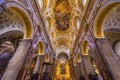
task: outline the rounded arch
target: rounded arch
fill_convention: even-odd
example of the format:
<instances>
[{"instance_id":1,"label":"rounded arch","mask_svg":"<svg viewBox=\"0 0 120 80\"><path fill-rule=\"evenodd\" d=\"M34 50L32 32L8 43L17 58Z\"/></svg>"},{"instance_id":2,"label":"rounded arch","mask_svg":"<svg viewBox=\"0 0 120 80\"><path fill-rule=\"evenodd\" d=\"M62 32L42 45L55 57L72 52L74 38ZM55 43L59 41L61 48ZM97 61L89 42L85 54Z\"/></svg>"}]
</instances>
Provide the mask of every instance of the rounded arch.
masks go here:
<instances>
[{"instance_id":1,"label":"rounded arch","mask_svg":"<svg viewBox=\"0 0 120 80\"><path fill-rule=\"evenodd\" d=\"M74 16L73 19L73 24L78 31L80 27L81 22L80 24L80 22L81 20L79 16Z\"/></svg>"},{"instance_id":2,"label":"rounded arch","mask_svg":"<svg viewBox=\"0 0 120 80\"><path fill-rule=\"evenodd\" d=\"M84 55L88 55L89 47L90 49L89 45L89 41L88 40L84 40L82 44L82 54Z\"/></svg>"},{"instance_id":3,"label":"rounded arch","mask_svg":"<svg viewBox=\"0 0 120 80\"><path fill-rule=\"evenodd\" d=\"M32 38L33 36L33 28L32 21L28 13L21 3L12 1L13 2L10 1L5 4L8 9L12 9L14 11L19 15L22 21L24 26L22 26L26 29L25 30L24 38Z\"/></svg>"},{"instance_id":4,"label":"rounded arch","mask_svg":"<svg viewBox=\"0 0 120 80\"><path fill-rule=\"evenodd\" d=\"M38 3L39 7L42 9L44 5L44 1L42 0L36 0L36 3Z\"/></svg>"},{"instance_id":5,"label":"rounded arch","mask_svg":"<svg viewBox=\"0 0 120 80\"><path fill-rule=\"evenodd\" d=\"M114 43L114 50L116 54L120 61L120 39Z\"/></svg>"},{"instance_id":6,"label":"rounded arch","mask_svg":"<svg viewBox=\"0 0 120 80\"><path fill-rule=\"evenodd\" d=\"M37 53L40 55L44 55L45 50L45 46L43 41L38 41L37 46Z\"/></svg>"},{"instance_id":7,"label":"rounded arch","mask_svg":"<svg viewBox=\"0 0 120 80\"><path fill-rule=\"evenodd\" d=\"M82 0L82 5L85 6L87 5L88 1L89 0Z\"/></svg>"},{"instance_id":8,"label":"rounded arch","mask_svg":"<svg viewBox=\"0 0 120 80\"><path fill-rule=\"evenodd\" d=\"M62 61L66 62L65 61L69 60L69 56L66 54L68 53L62 52L58 54L57 57L58 60Z\"/></svg>"},{"instance_id":9,"label":"rounded arch","mask_svg":"<svg viewBox=\"0 0 120 80\"><path fill-rule=\"evenodd\" d=\"M109 30L105 30L104 32L106 39L107 40L109 44L112 48L114 50L116 42L120 40L120 29L107 29Z\"/></svg>"},{"instance_id":10,"label":"rounded arch","mask_svg":"<svg viewBox=\"0 0 120 80\"><path fill-rule=\"evenodd\" d=\"M81 62L80 54L78 52L76 55L77 62Z\"/></svg>"},{"instance_id":11,"label":"rounded arch","mask_svg":"<svg viewBox=\"0 0 120 80\"><path fill-rule=\"evenodd\" d=\"M47 17L45 20L46 23L45 24L46 29L49 30L51 28L52 24L52 18L51 17Z\"/></svg>"},{"instance_id":12,"label":"rounded arch","mask_svg":"<svg viewBox=\"0 0 120 80\"><path fill-rule=\"evenodd\" d=\"M56 48L56 52L55 50L56 54L56 59L58 55L62 53L66 54L68 57L69 60L70 58L70 48L68 46L62 45L58 45Z\"/></svg>"},{"instance_id":13,"label":"rounded arch","mask_svg":"<svg viewBox=\"0 0 120 80\"><path fill-rule=\"evenodd\" d=\"M118 6L120 5L120 2L114 2L116 1L113 2L108 4L102 7L101 10L100 10L98 15L97 16L96 21L95 19L94 33L97 38L104 38L105 36L104 37L103 25L107 16L111 10L112 10Z\"/></svg>"}]
</instances>

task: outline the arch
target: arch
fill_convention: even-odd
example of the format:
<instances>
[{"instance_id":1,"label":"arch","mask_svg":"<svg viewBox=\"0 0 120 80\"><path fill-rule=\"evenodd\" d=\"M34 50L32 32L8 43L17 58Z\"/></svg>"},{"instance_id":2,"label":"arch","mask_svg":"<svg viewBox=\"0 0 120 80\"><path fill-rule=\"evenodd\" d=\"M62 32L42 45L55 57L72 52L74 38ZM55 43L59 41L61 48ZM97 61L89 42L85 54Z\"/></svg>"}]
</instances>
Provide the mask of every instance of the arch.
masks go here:
<instances>
[{"instance_id":1,"label":"arch","mask_svg":"<svg viewBox=\"0 0 120 80\"><path fill-rule=\"evenodd\" d=\"M37 5L39 9L39 10L43 12L43 11L46 7L46 2L48 1L44 0L34 0Z\"/></svg>"},{"instance_id":2,"label":"arch","mask_svg":"<svg viewBox=\"0 0 120 80\"><path fill-rule=\"evenodd\" d=\"M47 8L44 12L44 19L50 18L52 21L53 18L52 13L53 15L52 8Z\"/></svg>"},{"instance_id":3,"label":"arch","mask_svg":"<svg viewBox=\"0 0 120 80\"><path fill-rule=\"evenodd\" d=\"M58 55L62 53L66 54L68 57L69 60L70 58L70 51L69 47L68 47L64 45L60 45L56 47L56 52L55 50L56 54L56 59Z\"/></svg>"},{"instance_id":4,"label":"arch","mask_svg":"<svg viewBox=\"0 0 120 80\"><path fill-rule=\"evenodd\" d=\"M120 5L120 2L114 2L107 4L107 7L106 5L101 8L101 10L100 10L98 15L97 16L96 21L95 19L94 33L97 38L104 38L105 37L104 34L103 29L103 25L107 16L111 10L112 10L118 6Z\"/></svg>"},{"instance_id":5,"label":"arch","mask_svg":"<svg viewBox=\"0 0 120 80\"><path fill-rule=\"evenodd\" d=\"M40 55L44 55L45 49L45 47L44 42L40 41L38 41L37 46L37 53Z\"/></svg>"},{"instance_id":6,"label":"arch","mask_svg":"<svg viewBox=\"0 0 120 80\"><path fill-rule=\"evenodd\" d=\"M42 0L36 0L36 1L41 9L42 9L44 5L44 1Z\"/></svg>"},{"instance_id":7,"label":"arch","mask_svg":"<svg viewBox=\"0 0 120 80\"><path fill-rule=\"evenodd\" d=\"M57 59L64 62L68 60L69 60L69 56L66 54L68 53L62 52L57 55Z\"/></svg>"},{"instance_id":8,"label":"arch","mask_svg":"<svg viewBox=\"0 0 120 80\"><path fill-rule=\"evenodd\" d=\"M77 62L81 62L80 54L77 53L76 56Z\"/></svg>"},{"instance_id":9,"label":"arch","mask_svg":"<svg viewBox=\"0 0 120 80\"><path fill-rule=\"evenodd\" d=\"M82 5L85 6L87 5L88 0L82 0Z\"/></svg>"},{"instance_id":10,"label":"arch","mask_svg":"<svg viewBox=\"0 0 120 80\"><path fill-rule=\"evenodd\" d=\"M22 32L22 37L24 37L24 33L25 31L23 25L23 21L22 23L21 19L15 11L8 9L8 11L4 11L0 13L0 37L5 34L7 33L7 36L12 34L12 32L15 36L16 35L20 33L21 34ZM10 31L11 34L9 34ZM18 32L16 33L13 32Z\"/></svg>"},{"instance_id":11,"label":"arch","mask_svg":"<svg viewBox=\"0 0 120 80\"><path fill-rule=\"evenodd\" d=\"M115 42L114 45L114 49L118 57L119 55L120 57L120 40L119 40Z\"/></svg>"},{"instance_id":12,"label":"arch","mask_svg":"<svg viewBox=\"0 0 120 80\"><path fill-rule=\"evenodd\" d=\"M74 16L73 19L73 24L78 31L80 27L80 22L81 20L79 16Z\"/></svg>"},{"instance_id":13,"label":"arch","mask_svg":"<svg viewBox=\"0 0 120 80\"><path fill-rule=\"evenodd\" d=\"M33 28L32 21L28 13L22 4L18 2L10 1L5 4L8 9L11 9L17 13L20 17L22 21L24 26L22 26L26 29L25 30L24 38L30 38L30 40L33 36Z\"/></svg>"},{"instance_id":14,"label":"arch","mask_svg":"<svg viewBox=\"0 0 120 80\"><path fill-rule=\"evenodd\" d=\"M114 51L114 47L116 46L114 46L116 42L120 40L120 29L108 29L104 31L104 36L105 34L106 40L107 40L109 44L112 48Z\"/></svg>"},{"instance_id":15,"label":"arch","mask_svg":"<svg viewBox=\"0 0 120 80\"><path fill-rule=\"evenodd\" d=\"M84 55L88 55L88 53L90 46L89 48L89 44L88 40L84 40L82 44L82 54Z\"/></svg>"},{"instance_id":16,"label":"arch","mask_svg":"<svg viewBox=\"0 0 120 80\"><path fill-rule=\"evenodd\" d=\"M46 30L49 30L51 28L52 22L52 18L51 17L47 17L45 20L46 23L45 24Z\"/></svg>"}]
</instances>

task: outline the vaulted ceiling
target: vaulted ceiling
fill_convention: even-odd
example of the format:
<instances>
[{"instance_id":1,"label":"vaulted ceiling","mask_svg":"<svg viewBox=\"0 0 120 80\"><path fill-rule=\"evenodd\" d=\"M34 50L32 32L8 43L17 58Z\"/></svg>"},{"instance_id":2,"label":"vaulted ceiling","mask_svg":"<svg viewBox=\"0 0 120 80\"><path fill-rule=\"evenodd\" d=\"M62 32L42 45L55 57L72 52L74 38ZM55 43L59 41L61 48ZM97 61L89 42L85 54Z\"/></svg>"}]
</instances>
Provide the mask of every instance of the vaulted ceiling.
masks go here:
<instances>
[{"instance_id":1,"label":"vaulted ceiling","mask_svg":"<svg viewBox=\"0 0 120 80\"><path fill-rule=\"evenodd\" d=\"M70 54L72 54L71 51L73 47L74 42L78 33L80 26L82 17L84 14L86 7L86 5L88 1L86 0L38 0L39 6L39 8L41 12L42 16L44 19L45 23L45 27L47 32L49 36L55 52L56 58L58 58L60 60L65 61L69 59L70 58Z\"/></svg>"}]
</instances>

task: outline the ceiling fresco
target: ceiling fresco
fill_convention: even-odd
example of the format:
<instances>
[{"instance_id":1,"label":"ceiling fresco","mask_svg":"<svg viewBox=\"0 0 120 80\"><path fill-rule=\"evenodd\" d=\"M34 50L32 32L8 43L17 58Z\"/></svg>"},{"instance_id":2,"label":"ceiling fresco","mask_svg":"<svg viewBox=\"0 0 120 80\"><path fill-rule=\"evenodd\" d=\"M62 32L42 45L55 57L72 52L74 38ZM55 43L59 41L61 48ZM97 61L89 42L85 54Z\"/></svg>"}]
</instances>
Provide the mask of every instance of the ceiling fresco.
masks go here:
<instances>
[{"instance_id":1,"label":"ceiling fresco","mask_svg":"<svg viewBox=\"0 0 120 80\"><path fill-rule=\"evenodd\" d=\"M82 19L82 15L84 14L84 10L83 10L85 6L86 5L82 5L81 6L82 2L86 2L86 0L85 1L83 0L44 0L46 1L45 3L47 4L44 4L44 1L41 0L40 2L41 6L43 6L42 12L41 12L44 19L46 25L45 27L47 32L49 36L55 52L55 57L59 60L65 61L69 59L70 59L70 55L72 54L71 51L73 47L73 45L77 35L80 28L80 24ZM64 56L63 54L61 53L64 53ZM67 56L68 56L68 58L66 57ZM47 7L44 7L45 6ZM65 55L66 54L66 56Z\"/></svg>"},{"instance_id":2,"label":"ceiling fresco","mask_svg":"<svg viewBox=\"0 0 120 80\"><path fill-rule=\"evenodd\" d=\"M55 15L56 25L57 29L61 31L67 30L69 26L70 14L70 9L69 4L67 0L58 0L56 3L55 11Z\"/></svg>"}]
</instances>

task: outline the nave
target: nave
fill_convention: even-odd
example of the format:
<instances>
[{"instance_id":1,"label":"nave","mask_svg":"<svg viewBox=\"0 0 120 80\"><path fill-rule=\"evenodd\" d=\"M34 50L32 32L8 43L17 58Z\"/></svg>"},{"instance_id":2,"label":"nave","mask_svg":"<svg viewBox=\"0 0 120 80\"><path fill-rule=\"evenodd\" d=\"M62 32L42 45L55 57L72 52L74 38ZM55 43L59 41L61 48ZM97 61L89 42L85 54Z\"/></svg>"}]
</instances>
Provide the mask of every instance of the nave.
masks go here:
<instances>
[{"instance_id":1,"label":"nave","mask_svg":"<svg viewBox=\"0 0 120 80\"><path fill-rule=\"evenodd\" d=\"M120 80L120 0L0 0L0 80Z\"/></svg>"}]
</instances>

